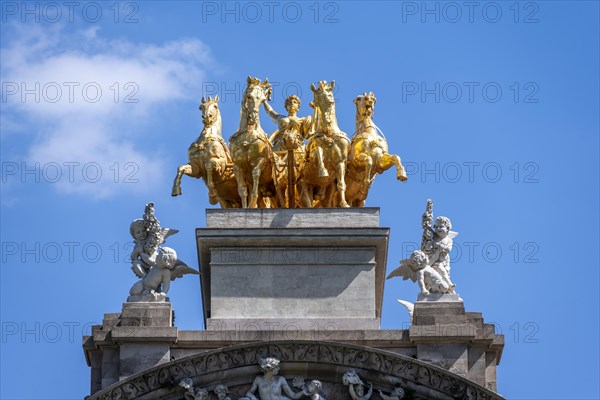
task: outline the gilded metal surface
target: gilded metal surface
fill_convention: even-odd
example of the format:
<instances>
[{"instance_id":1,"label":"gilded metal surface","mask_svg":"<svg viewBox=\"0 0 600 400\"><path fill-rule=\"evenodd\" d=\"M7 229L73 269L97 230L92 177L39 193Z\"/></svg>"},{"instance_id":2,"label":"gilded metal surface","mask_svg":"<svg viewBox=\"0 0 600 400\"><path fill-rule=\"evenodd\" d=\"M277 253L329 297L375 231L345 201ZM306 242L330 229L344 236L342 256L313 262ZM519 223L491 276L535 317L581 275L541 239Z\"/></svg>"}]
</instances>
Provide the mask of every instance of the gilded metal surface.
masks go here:
<instances>
[{"instance_id":1,"label":"gilded metal surface","mask_svg":"<svg viewBox=\"0 0 600 400\"><path fill-rule=\"evenodd\" d=\"M266 111L278 128L269 138L273 146L273 150L277 156L275 162L276 189L280 205L286 205L290 208L297 207L299 194L295 190L298 183L301 191L306 190L303 180L299 182L300 174L304 166L306 148L305 150L304 140L310 133L313 118L311 116L303 117L296 116L302 101L295 95L291 95L285 101L285 107L288 115L278 114L268 102L264 103Z\"/></svg>"},{"instance_id":2,"label":"gilded metal surface","mask_svg":"<svg viewBox=\"0 0 600 400\"><path fill-rule=\"evenodd\" d=\"M386 139L372 120L376 100L375 95L371 92L358 96L354 101L356 108L356 130L351 142L346 180L347 186L347 201L354 207L364 207L368 192L375 178L376 174L380 174L395 165L397 169L396 178L401 181L406 181L407 177L399 156L388 153L388 145Z\"/></svg>"},{"instance_id":3,"label":"gilded metal surface","mask_svg":"<svg viewBox=\"0 0 600 400\"><path fill-rule=\"evenodd\" d=\"M260 124L259 111L261 105L271 96L271 86L266 78L261 84L260 79L247 77L247 86L242 99L239 128L230 138L229 145L233 163L233 169L238 185L238 192L241 199L243 208L269 208L277 205L273 176L273 168L274 156L272 146Z\"/></svg>"},{"instance_id":4,"label":"gilded metal surface","mask_svg":"<svg viewBox=\"0 0 600 400\"><path fill-rule=\"evenodd\" d=\"M293 94L284 101L287 115L277 113L269 103L272 88L268 80L248 77L241 105L239 129L230 137L228 147L221 135L221 117L218 106L218 95L215 99L201 100L204 128L200 136L188 149L189 162L179 167L172 189L173 197L181 194L180 182L183 174L204 179L209 191L210 204L220 204L222 208L333 207L364 207L369 190L376 176L396 165L396 179L406 182L407 176L399 156L389 153L386 138L372 120L376 98L372 92L362 94L354 100L356 108L356 130L351 140L338 126L334 93L335 82L321 81L311 87L314 97L310 105L313 109L313 116L299 117L300 99ZM278 129L268 137L260 124L259 112L262 105Z\"/></svg>"},{"instance_id":5,"label":"gilded metal surface","mask_svg":"<svg viewBox=\"0 0 600 400\"><path fill-rule=\"evenodd\" d=\"M345 176L348 152L350 141L347 135L339 128L336 115L336 107L333 92L335 82L320 81L317 87L310 85L314 95L313 103L316 108L315 132L308 139L306 163L304 167L302 177L308 188L301 198L305 207L315 206L320 207L349 207L345 197L346 186L345 181Z\"/></svg>"},{"instance_id":6,"label":"gilded metal surface","mask_svg":"<svg viewBox=\"0 0 600 400\"><path fill-rule=\"evenodd\" d=\"M197 140L192 143L188 150L188 163L178 167L178 171L172 189L172 196L181 195L181 179L184 174L196 178L202 178L208 187L210 204L220 204L222 208L238 208L243 205L237 191L237 186L232 166L232 159L227 146L222 136L222 119L218 105L219 97L217 96L213 99L209 96L207 101L203 96L200 107L204 128Z\"/></svg>"}]
</instances>

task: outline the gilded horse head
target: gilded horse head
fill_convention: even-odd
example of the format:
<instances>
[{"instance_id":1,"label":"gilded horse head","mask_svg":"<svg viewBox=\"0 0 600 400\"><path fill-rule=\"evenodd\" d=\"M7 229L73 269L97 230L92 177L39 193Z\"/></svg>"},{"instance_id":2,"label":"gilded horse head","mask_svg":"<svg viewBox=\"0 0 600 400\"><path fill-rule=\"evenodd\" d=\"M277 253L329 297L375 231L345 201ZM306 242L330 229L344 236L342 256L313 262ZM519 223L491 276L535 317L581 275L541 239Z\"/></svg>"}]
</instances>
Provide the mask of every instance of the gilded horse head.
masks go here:
<instances>
[{"instance_id":1,"label":"gilded horse head","mask_svg":"<svg viewBox=\"0 0 600 400\"><path fill-rule=\"evenodd\" d=\"M368 118L372 118L374 111L374 107L377 100L372 92L367 93L363 91L363 94L356 97L354 101L356 108L356 121L362 121Z\"/></svg>"},{"instance_id":2,"label":"gilded horse head","mask_svg":"<svg viewBox=\"0 0 600 400\"><path fill-rule=\"evenodd\" d=\"M210 127L217 127L216 133L215 131L211 132L220 136L221 134L222 121L218 105L219 97L217 94L214 99L209 96L208 99L202 96L201 103L199 108L202 113L202 120L205 127L205 132Z\"/></svg>"},{"instance_id":3,"label":"gilded horse head","mask_svg":"<svg viewBox=\"0 0 600 400\"><path fill-rule=\"evenodd\" d=\"M264 101L271 99L272 88L266 77L262 83L259 78L247 76L247 87L244 93L242 101L241 116L242 121L240 121L241 126L245 124L245 126L250 125L259 125L259 110Z\"/></svg>"},{"instance_id":4,"label":"gilded horse head","mask_svg":"<svg viewBox=\"0 0 600 400\"><path fill-rule=\"evenodd\" d=\"M331 105L335 104L334 95L333 91L335 86L335 81L332 80L329 84L325 81L318 82L318 87L311 83L311 89L314 94L314 103L321 109L330 107Z\"/></svg>"},{"instance_id":5,"label":"gilded horse head","mask_svg":"<svg viewBox=\"0 0 600 400\"><path fill-rule=\"evenodd\" d=\"M323 132L330 134L338 134L341 132L338 126L336 115L334 93L335 81L332 80L330 83L323 81L318 82L318 87L311 83L311 89L314 95L314 99L312 104L316 106L318 110L319 123Z\"/></svg>"}]
</instances>

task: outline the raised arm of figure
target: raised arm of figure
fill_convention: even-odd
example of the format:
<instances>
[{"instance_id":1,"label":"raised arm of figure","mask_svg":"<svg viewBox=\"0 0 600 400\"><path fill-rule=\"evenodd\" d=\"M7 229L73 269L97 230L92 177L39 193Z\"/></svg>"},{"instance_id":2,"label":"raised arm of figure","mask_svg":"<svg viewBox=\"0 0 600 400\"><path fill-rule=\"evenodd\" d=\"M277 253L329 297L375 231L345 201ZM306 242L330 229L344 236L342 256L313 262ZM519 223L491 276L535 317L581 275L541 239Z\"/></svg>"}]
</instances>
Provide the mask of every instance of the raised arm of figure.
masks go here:
<instances>
[{"instance_id":1,"label":"raised arm of figure","mask_svg":"<svg viewBox=\"0 0 600 400\"><path fill-rule=\"evenodd\" d=\"M279 124L279 120L282 116L275 111L267 101L266 100L263 104L267 113L274 123L278 125Z\"/></svg>"},{"instance_id":2,"label":"raised arm of figure","mask_svg":"<svg viewBox=\"0 0 600 400\"><path fill-rule=\"evenodd\" d=\"M285 378L281 377L281 387L284 392L290 397L293 399L299 399L303 397L304 396L304 392L303 391L296 393L290 388Z\"/></svg>"}]
</instances>

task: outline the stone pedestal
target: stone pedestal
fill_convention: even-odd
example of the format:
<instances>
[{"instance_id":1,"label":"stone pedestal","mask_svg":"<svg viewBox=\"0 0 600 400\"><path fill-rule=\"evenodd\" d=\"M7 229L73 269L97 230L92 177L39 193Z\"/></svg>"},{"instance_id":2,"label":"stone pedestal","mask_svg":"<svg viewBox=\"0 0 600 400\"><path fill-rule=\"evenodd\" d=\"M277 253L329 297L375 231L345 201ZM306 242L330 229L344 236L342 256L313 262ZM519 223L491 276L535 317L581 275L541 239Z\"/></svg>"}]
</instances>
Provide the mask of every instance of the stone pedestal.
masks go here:
<instances>
[{"instance_id":1,"label":"stone pedestal","mask_svg":"<svg viewBox=\"0 0 600 400\"><path fill-rule=\"evenodd\" d=\"M113 384L134 374L171 360L171 347L177 340L178 333L176 328L172 326L172 308L170 302L125 302L121 314L105 314L102 325L92 326L92 337L84 337L84 348L88 362L92 368L91 379L92 393Z\"/></svg>"},{"instance_id":2,"label":"stone pedestal","mask_svg":"<svg viewBox=\"0 0 600 400\"><path fill-rule=\"evenodd\" d=\"M208 330L274 330L323 329L337 330L378 329L380 324L389 229L379 227L379 210L372 208L354 208L350 209L301 209L207 210L207 228L197 229L198 249L205 323Z\"/></svg>"},{"instance_id":3,"label":"stone pedestal","mask_svg":"<svg viewBox=\"0 0 600 400\"><path fill-rule=\"evenodd\" d=\"M496 390L496 366L499 362L504 343L503 336L495 334L494 325L484 323L481 313L465 312L463 300L457 294L441 294L433 293L427 296L420 295L414 306L413 317L413 324L409 330L409 338L416 346L418 359L441 367L479 384L491 390Z\"/></svg>"}]
</instances>

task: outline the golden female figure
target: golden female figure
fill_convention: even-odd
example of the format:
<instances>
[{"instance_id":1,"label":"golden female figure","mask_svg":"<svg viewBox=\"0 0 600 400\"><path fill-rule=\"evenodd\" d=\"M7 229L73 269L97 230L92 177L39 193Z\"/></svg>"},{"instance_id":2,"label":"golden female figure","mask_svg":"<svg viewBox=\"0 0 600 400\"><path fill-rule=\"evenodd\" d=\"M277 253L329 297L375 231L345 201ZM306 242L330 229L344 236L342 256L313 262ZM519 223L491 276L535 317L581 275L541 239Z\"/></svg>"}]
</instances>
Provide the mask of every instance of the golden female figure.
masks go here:
<instances>
[{"instance_id":1,"label":"golden female figure","mask_svg":"<svg viewBox=\"0 0 600 400\"><path fill-rule=\"evenodd\" d=\"M301 184L301 192L305 192L306 188L303 181L299 181L300 174L304 164L305 154L304 140L310 132L312 121L311 116L303 117L298 117L297 113L300 107L301 103L300 99L295 95L291 95L285 101L285 108L289 115L280 115L272 108L268 102L264 103L267 113L278 126L278 129L269 138L273 146L273 150L278 157L276 159L276 189L280 205L288 204L288 207L293 208L296 206L296 193L295 188L297 184ZM286 199L286 188L287 190L287 202Z\"/></svg>"}]
</instances>

